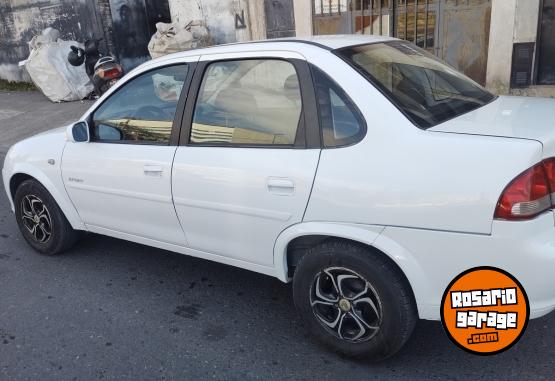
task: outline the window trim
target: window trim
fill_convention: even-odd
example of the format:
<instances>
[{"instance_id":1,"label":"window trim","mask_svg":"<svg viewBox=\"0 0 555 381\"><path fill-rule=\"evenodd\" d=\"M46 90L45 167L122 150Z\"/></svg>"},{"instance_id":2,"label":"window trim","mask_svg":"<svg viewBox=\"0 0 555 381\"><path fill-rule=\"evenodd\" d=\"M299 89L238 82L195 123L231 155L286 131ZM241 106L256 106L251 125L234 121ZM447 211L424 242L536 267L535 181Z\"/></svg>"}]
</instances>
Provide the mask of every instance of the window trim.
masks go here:
<instances>
[{"instance_id":1,"label":"window trim","mask_svg":"<svg viewBox=\"0 0 555 381\"><path fill-rule=\"evenodd\" d=\"M87 117L87 122L89 126L90 143L133 145L166 146L178 146L182 119L187 98L197 64L197 62L188 62L176 62L158 66L142 72L138 73L125 81L120 87L101 102L91 111ZM163 142L123 140L99 140L94 138L94 116L98 109L114 96L124 89L132 81L149 73L173 66L186 66L188 71L182 90L176 105L176 109L173 121L169 140L167 143Z\"/></svg>"},{"instance_id":2,"label":"window trim","mask_svg":"<svg viewBox=\"0 0 555 381\"><path fill-rule=\"evenodd\" d=\"M316 118L312 116L317 116L316 101L310 70L306 61L294 58L287 58L271 55L226 58L210 60L200 60L197 64L194 77L191 84L181 124L181 131L179 141L179 146L200 147L237 148L305 149L308 148L320 148L320 142L319 125ZM294 144L284 145L260 144L233 144L211 143L194 143L190 142L194 112L202 83L207 69L212 64L220 62L241 61L246 61L249 60L273 60L284 61L292 64L298 77L301 95L302 106Z\"/></svg>"},{"instance_id":3,"label":"window trim","mask_svg":"<svg viewBox=\"0 0 555 381\"><path fill-rule=\"evenodd\" d=\"M357 105L348 94L343 87L336 82L327 72L316 65L311 63L310 66L312 81L315 82L314 77L314 70L318 70L328 77L328 80L332 82L335 86L341 90L346 99L342 99L342 101L347 101L349 109L354 112L354 115L360 124L361 129L360 132L348 139L349 141L345 143L331 146L326 146L325 143L323 134L324 134L321 117L320 105L316 98L316 100L318 125L322 149L333 149L349 147L357 144L364 140L367 134L368 130L366 119ZM315 98L316 96L316 84L314 84Z\"/></svg>"}]
</instances>

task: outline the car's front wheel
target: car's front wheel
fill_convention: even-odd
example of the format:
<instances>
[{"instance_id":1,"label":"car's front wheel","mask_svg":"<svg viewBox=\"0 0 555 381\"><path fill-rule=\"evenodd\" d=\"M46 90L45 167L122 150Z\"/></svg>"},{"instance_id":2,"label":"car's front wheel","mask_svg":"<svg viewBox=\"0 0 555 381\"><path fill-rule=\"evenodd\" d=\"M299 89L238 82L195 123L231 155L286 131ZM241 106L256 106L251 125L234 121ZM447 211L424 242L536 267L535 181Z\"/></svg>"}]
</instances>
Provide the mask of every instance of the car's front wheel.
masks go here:
<instances>
[{"instance_id":1,"label":"car's front wheel","mask_svg":"<svg viewBox=\"0 0 555 381\"><path fill-rule=\"evenodd\" d=\"M411 335L417 320L417 313L413 295L408 282L394 265L379 254L361 245L338 240L332 240L314 247L302 258L295 271L293 283L293 290L295 305L314 336L325 344L345 355L380 360L391 356L401 349Z\"/></svg>"},{"instance_id":2,"label":"car's front wheel","mask_svg":"<svg viewBox=\"0 0 555 381\"><path fill-rule=\"evenodd\" d=\"M53 255L61 253L73 246L78 237L78 232L73 229L54 199L46 189L37 180L29 179L20 184L17 189L14 196L14 201L16 218L20 231L27 242L37 251L42 254L49 255Z\"/></svg>"}]
</instances>

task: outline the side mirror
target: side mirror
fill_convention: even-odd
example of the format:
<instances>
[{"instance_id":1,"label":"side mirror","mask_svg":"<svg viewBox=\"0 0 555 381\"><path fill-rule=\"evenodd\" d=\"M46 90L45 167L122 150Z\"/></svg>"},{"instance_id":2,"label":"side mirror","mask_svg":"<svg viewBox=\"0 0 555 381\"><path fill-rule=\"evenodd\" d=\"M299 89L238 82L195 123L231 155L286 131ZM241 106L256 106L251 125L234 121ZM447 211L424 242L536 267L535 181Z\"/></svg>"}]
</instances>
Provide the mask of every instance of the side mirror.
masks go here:
<instances>
[{"instance_id":1,"label":"side mirror","mask_svg":"<svg viewBox=\"0 0 555 381\"><path fill-rule=\"evenodd\" d=\"M82 121L69 126L66 132L67 138L70 141L76 143L83 142L87 142L90 140L88 122Z\"/></svg>"}]
</instances>

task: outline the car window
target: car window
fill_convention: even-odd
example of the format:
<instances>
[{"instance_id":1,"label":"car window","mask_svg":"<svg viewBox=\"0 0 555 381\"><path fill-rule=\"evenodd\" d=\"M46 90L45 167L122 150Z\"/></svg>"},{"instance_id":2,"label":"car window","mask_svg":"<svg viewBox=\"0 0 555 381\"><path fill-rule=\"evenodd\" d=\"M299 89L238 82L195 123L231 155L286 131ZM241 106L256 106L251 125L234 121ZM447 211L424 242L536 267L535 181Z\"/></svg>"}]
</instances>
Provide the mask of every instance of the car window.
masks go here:
<instances>
[{"instance_id":1,"label":"car window","mask_svg":"<svg viewBox=\"0 0 555 381\"><path fill-rule=\"evenodd\" d=\"M94 141L115 142L129 142L163 144L169 143L174 118L178 101L187 76L188 67L184 64L162 68L145 73L127 83L100 106L93 115L93 128L92 135Z\"/></svg>"},{"instance_id":2,"label":"car window","mask_svg":"<svg viewBox=\"0 0 555 381\"><path fill-rule=\"evenodd\" d=\"M293 145L295 141L302 108L301 95L298 76L293 65L286 61L274 59L252 59L210 63L205 72L196 102L190 139L191 144L230 145Z\"/></svg>"},{"instance_id":3,"label":"car window","mask_svg":"<svg viewBox=\"0 0 555 381\"><path fill-rule=\"evenodd\" d=\"M363 118L360 112L340 86L321 70L312 65L312 70L318 105L319 119L323 137L324 147L334 147L343 146L355 143L359 141L363 138L366 131L366 126Z\"/></svg>"},{"instance_id":4,"label":"car window","mask_svg":"<svg viewBox=\"0 0 555 381\"><path fill-rule=\"evenodd\" d=\"M407 42L399 41L369 44L340 49L336 53L347 61L376 86L417 126L424 129L429 128L450 119L476 109L492 101L495 96L467 77L445 64L429 53Z\"/></svg>"}]
</instances>

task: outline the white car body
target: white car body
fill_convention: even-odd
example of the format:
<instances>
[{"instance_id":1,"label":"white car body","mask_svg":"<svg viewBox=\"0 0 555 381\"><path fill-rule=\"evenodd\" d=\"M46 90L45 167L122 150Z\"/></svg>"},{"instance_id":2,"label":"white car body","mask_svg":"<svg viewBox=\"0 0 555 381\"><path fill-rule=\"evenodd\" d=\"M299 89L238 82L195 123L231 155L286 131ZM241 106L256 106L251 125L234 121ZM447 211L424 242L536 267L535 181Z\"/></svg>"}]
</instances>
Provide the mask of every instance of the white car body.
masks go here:
<instances>
[{"instance_id":1,"label":"white car body","mask_svg":"<svg viewBox=\"0 0 555 381\"><path fill-rule=\"evenodd\" d=\"M532 318L547 314L555 308L555 225L553 211L547 211L528 221L501 221L493 218L497 202L505 187L520 173L546 158L555 156L555 132L550 125L555 115L554 100L499 97L489 104L424 131L414 126L380 91L337 56L324 49L391 40L383 37L352 36L313 38L318 45L295 40L229 45L174 54L145 63L124 77L83 115L82 122L107 98L133 77L163 64L249 57L293 58L315 64L335 80L359 108L367 124L367 134L361 142L344 148L271 149L133 145L71 142L66 136L66 128L49 131L14 145L6 156L2 176L9 199L13 198L12 180L21 174L35 178L51 193L74 229L98 233L248 269L289 281L287 255L289 242L302 236L328 236L348 239L374 247L389 257L402 271L412 287L420 319L439 320L441 296L451 280L460 273L475 266L494 266L510 272L521 282L530 299Z\"/></svg>"}]
</instances>

